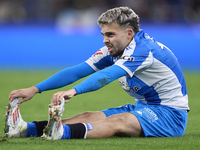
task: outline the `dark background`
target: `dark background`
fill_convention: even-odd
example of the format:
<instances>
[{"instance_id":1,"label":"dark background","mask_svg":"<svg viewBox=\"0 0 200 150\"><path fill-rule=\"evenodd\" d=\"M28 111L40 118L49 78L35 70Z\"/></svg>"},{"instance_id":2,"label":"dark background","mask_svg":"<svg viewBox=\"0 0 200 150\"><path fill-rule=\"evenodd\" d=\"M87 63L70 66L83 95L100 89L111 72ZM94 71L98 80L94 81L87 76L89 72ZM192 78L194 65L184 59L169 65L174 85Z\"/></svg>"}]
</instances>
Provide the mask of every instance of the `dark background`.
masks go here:
<instances>
[{"instance_id":1,"label":"dark background","mask_svg":"<svg viewBox=\"0 0 200 150\"><path fill-rule=\"evenodd\" d=\"M108 9L118 6L127 6L132 8L140 17L141 28L151 36L171 49L177 57L183 69L188 70L200 70L200 1L198 0L101 0L97 1L91 0L0 0L0 70L40 70L59 69L74 65L86 60L101 47L104 46L102 36L96 22L99 15Z\"/></svg>"}]
</instances>

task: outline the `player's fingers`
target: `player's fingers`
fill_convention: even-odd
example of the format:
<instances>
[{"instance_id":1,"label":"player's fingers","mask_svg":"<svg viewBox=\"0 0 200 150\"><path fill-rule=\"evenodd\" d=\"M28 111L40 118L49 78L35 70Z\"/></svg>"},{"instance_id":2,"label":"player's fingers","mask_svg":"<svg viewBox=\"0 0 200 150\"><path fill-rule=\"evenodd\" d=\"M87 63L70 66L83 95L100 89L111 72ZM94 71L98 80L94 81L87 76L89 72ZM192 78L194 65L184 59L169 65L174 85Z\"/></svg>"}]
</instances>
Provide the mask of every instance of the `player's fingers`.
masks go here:
<instances>
[{"instance_id":1,"label":"player's fingers","mask_svg":"<svg viewBox=\"0 0 200 150\"><path fill-rule=\"evenodd\" d=\"M9 95L9 100L11 100L14 94L15 92L16 94L16 90L12 91L11 91Z\"/></svg>"},{"instance_id":2,"label":"player's fingers","mask_svg":"<svg viewBox=\"0 0 200 150\"><path fill-rule=\"evenodd\" d=\"M64 98L65 99L65 103L69 102L70 98L68 95L66 97L66 92L64 92L61 96L60 94L59 100L59 104L60 104L62 99Z\"/></svg>"},{"instance_id":3,"label":"player's fingers","mask_svg":"<svg viewBox=\"0 0 200 150\"><path fill-rule=\"evenodd\" d=\"M14 99L19 97L20 96L19 92L20 94L20 90L16 90L12 91L9 95L9 100L11 103Z\"/></svg>"},{"instance_id":4,"label":"player's fingers","mask_svg":"<svg viewBox=\"0 0 200 150\"><path fill-rule=\"evenodd\" d=\"M51 98L51 104L53 105L57 105L57 94L58 93L54 94L53 95Z\"/></svg>"},{"instance_id":5,"label":"player's fingers","mask_svg":"<svg viewBox=\"0 0 200 150\"><path fill-rule=\"evenodd\" d=\"M63 92L59 92L54 94L53 95L51 98L52 105L56 105L60 104L60 102L63 98L65 94L65 92L61 91Z\"/></svg>"},{"instance_id":6,"label":"player's fingers","mask_svg":"<svg viewBox=\"0 0 200 150\"><path fill-rule=\"evenodd\" d=\"M57 104L60 104L60 102L62 99L64 94L62 93L64 92L60 92L57 96Z\"/></svg>"},{"instance_id":7,"label":"player's fingers","mask_svg":"<svg viewBox=\"0 0 200 150\"><path fill-rule=\"evenodd\" d=\"M60 104L62 99L63 99L63 98L65 94L65 92L60 92L60 93L57 97L57 104Z\"/></svg>"},{"instance_id":8,"label":"player's fingers","mask_svg":"<svg viewBox=\"0 0 200 150\"><path fill-rule=\"evenodd\" d=\"M19 90L14 90L10 92L10 95L17 93Z\"/></svg>"},{"instance_id":9,"label":"player's fingers","mask_svg":"<svg viewBox=\"0 0 200 150\"><path fill-rule=\"evenodd\" d=\"M20 105L24 102L29 100L26 98L22 98L24 99L20 99L18 103L18 105Z\"/></svg>"},{"instance_id":10,"label":"player's fingers","mask_svg":"<svg viewBox=\"0 0 200 150\"><path fill-rule=\"evenodd\" d=\"M9 97L9 102L12 102L15 98L19 98L18 97L17 95L13 95Z\"/></svg>"},{"instance_id":11,"label":"player's fingers","mask_svg":"<svg viewBox=\"0 0 200 150\"><path fill-rule=\"evenodd\" d=\"M14 97L10 95L9 96L9 102L12 102L14 99Z\"/></svg>"}]
</instances>

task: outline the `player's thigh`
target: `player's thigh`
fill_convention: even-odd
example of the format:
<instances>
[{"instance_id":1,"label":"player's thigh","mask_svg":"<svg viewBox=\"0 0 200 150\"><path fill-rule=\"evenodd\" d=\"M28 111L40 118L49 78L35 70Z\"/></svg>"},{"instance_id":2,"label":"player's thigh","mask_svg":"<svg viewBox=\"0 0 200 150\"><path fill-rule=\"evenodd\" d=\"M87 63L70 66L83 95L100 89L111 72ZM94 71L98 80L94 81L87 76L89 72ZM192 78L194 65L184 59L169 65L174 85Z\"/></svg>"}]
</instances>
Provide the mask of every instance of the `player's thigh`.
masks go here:
<instances>
[{"instance_id":1,"label":"player's thigh","mask_svg":"<svg viewBox=\"0 0 200 150\"><path fill-rule=\"evenodd\" d=\"M115 126L117 124L118 131L117 134L123 134L134 137L138 137L143 136L143 133L140 123L135 115L131 113L120 113L122 114L118 114L110 116L110 118L114 118L110 120L113 121L113 126Z\"/></svg>"}]
</instances>

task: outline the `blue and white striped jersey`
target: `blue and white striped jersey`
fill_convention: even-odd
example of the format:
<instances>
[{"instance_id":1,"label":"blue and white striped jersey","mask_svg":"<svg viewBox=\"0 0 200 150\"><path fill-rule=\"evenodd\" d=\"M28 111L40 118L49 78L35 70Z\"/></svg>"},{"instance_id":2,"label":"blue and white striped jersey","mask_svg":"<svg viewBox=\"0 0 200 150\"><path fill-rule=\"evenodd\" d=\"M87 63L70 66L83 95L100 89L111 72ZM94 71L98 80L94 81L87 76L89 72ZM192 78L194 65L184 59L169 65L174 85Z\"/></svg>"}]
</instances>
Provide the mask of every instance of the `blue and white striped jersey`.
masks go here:
<instances>
[{"instance_id":1,"label":"blue and white striped jersey","mask_svg":"<svg viewBox=\"0 0 200 150\"><path fill-rule=\"evenodd\" d=\"M188 103L188 99L186 85L184 77L177 59L171 51L171 50L164 45L158 42L154 39L150 37L142 30L136 34L134 38L126 49L121 57L114 58L110 55L106 46L102 48L86 61L92 68L96 71L103 69L112 65L116 65L124 69L128 74L128 76L124 76L118 79L121 86L130 96L134 97L137 102L139 100L149 104L160 105L166 105L180 110L189 111Z\"/></svg>"}]
</instances>

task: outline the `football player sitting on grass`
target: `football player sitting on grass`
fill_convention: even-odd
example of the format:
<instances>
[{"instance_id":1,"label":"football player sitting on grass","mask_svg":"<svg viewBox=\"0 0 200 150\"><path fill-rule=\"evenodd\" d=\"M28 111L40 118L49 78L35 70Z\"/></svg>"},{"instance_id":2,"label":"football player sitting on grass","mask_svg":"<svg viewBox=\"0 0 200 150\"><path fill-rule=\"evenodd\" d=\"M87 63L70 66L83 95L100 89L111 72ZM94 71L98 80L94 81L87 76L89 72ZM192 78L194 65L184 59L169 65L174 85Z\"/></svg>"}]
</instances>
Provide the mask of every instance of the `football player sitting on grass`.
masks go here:
<instances>
[{"instance_id":1,"label":"football player sitting on grass","mask_svg":"<svg viewBox=\"0 0 200 150\"><path fill-rule=\"evenodd\" d=\"M9 96L9 102L6 113L5 136L10 137L42 137L46 139L72 139L95 138L108 138L115 135L120 134L132 137L173 137L182 136L185 132L187 121L187 112L189 111L186 85L184 77L177 59L169 48L157 41L142 30L140 28L138 15L131 9L127 7L116 7L105 12L98 18L98 24L101 28L101 33L104 39L103 42L105 46L101 48L86 61L76 66L64 69L49 78L38 84L29 88L12 91ZM86 112L78 115L71 118L61 119L64 110L64 106L73 96L97 90L112 82L118 78L121 87L136 101L131 104L127 104L123 106L94 112ZM45 121L34 121L29 123L24 121L21 116L18 106L22 103L31 99L36 93L40 93L49 90L60 88L89 75L91 75L81 83L69 90L55 93L51 98L51 103L49 106L49 119ZM114 101L114 99L109 99L105 101Z\"/></svg>"}]
</instances>

